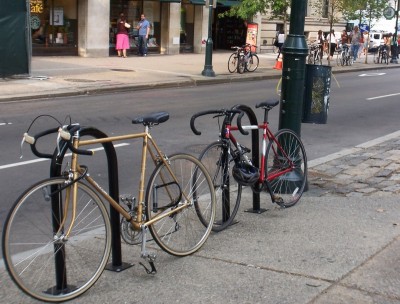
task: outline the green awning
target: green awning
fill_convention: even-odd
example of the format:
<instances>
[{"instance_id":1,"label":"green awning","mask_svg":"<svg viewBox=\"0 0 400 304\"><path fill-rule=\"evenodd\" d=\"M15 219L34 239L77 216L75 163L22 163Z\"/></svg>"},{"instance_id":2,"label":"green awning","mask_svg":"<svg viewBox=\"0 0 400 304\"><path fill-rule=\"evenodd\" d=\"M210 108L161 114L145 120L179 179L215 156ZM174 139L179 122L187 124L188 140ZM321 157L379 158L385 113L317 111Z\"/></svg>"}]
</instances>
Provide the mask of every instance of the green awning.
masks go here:
<instances>
[{"instance_id":1,"label":"green awning","mask_svg":"<svg viewBox=\"0 0 400 304\"><path fill-rule=\"evenodd\" d=\"M204 7L205 3L205 0L190 0L190 3L196 5L203 5Z\"/></svg>"},{"instance_id":2,"label":"green awning","mask_svg":"<svg viewBox=\"0 0 400 304\"><path fill-rule=\"evenodd\" d=\"M217 0L217 3L220 5L222 5L227 7L236 6L240 4L240 0Z\"/></svg>"}]
</instances>

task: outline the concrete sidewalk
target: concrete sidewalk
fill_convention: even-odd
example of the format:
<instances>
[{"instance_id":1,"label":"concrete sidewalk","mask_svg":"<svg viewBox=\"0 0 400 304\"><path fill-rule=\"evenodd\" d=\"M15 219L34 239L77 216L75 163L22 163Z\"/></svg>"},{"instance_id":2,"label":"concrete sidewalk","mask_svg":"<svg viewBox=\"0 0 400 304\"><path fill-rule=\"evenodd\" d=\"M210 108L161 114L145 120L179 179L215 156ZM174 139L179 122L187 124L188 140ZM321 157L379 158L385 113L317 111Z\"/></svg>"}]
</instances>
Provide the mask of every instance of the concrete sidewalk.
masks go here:
<instances>
[{"instance_id":1,"label":"concrete sidewalk","mask_svg":"<svg viewBox=\"0 0 400 304\"><path fill-rule=\"evenodd\" d=\"M123 262L135 264L122 272L105 271L97 283L85 294L70 303L141 303L145 304L166 303L271 303L275 304L330 303L400 303L400 210L399 206L400 186L400 130L385 137L309 162L309 189L295 207L283 211L272 205L267 194L261 194L261 207L269 209L260 215L243 211L252 207L252 192L248 189L244 190L236 224L222 232L212 234L202 249L191 256L183 258L172 257L151 244L151 250L157 252L157 272L155 276L147 275L140 265L140 247L123 244ZM215 52L213 58L213 66L217 76L213 78L200 76L204 66L204 55L190 54L171 56L152 55L146 58L138 57L120 58L34 57L32 64L32 77L28 79L0 79L1 102L68 95L92 94L116 91L146 89L157 87L176 87L281 77L281 71L274 70L275 54L260 54L260 68L255 73L231 74L226 70L229 53ZM0 297L2 303L39 303L24 295L11 281L0 260ZM396 68L397 65L382 65L357 63L351 67L333 67L333 73L380 68Z\"/></svg>"},{"instance_id":2,"label":"concrete sidewalk","mask_svg":"<svg viewBox=\"0 0 400 304\"><path fill-rule=\"evenodd\" d=\"M39 98L50 98L60 96L68 96L94 94L109 92L148 89L159 87L171 87L192 86L228 82L274 78L280 78L283 71L273 69L277 55L270 53L258 54L260 61L259 67L254 73L234 74L229 73L227 63L231 52L224 52L218 51L213 53L212 62L216 77L205 77L200 74L204 70L205 54L155 55L144 57L133 56L126 58L113 57L103 58L61 57L32 57L31 77L16 77L4 79L0 79L0 101L12 101ZM358 62L351 66L337 66L335 61L330 62L334 73L365 70L374 70L378 68L396 68L400 65L372 64L373 56L369 55L369 64ZM328 64L325 58L323 64Z\"/></svg>"}]
</instances>

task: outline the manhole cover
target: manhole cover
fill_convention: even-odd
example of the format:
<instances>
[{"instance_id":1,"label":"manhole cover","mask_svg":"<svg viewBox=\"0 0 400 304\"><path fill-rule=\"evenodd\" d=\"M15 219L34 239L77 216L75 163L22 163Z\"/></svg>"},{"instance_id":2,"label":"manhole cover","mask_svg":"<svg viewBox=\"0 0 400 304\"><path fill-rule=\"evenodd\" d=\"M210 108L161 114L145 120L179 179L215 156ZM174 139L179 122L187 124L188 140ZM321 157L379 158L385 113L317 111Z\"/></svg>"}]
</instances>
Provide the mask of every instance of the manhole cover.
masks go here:
<instances>
[{"instance_id":1,"label":"manhole cover","mask_svg":"<svg viewBox=\"0 0 400 304\"><path fill-rule=\"evenodd\" d=\"M126 69L111 69L111 71L124 72L134 72L134 70Z\"/></svg>"},{"instance_id":2,"label":"manhole cover","mask_svg":"<svg viewBox=\"0 0 400 304\"><path fill-rule=\"evenodd\" d=\"M87 83L96 82L95 80L83 79L65 79L66 81L73 82L80 82Z\"/></svg>"}]
</instances>

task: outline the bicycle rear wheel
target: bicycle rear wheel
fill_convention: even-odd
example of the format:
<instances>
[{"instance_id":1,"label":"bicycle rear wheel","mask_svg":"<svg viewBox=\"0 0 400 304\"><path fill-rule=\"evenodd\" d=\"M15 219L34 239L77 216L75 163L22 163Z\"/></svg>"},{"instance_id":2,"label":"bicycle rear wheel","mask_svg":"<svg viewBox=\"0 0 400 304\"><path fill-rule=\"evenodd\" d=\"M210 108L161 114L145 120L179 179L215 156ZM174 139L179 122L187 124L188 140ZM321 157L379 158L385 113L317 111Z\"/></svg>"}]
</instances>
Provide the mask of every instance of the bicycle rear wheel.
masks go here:
<instances>
[{"instance_id":1,"label":"bicycle rear wheel","mask_svg":"<svg viewBox=\"0 0 400 304\"><path fill-rule=\"evenodd\" d=\"M270 189L280 203L282 205L287 208L295 205L303 194L307 178L307 161L304 147L300 139L293 131L286 129L282 129L276 133L275 140L270 141L265 154L267 155L265 167L266 177L269 181Z\"/></svg>"},{"instance_id":2,"label":"bicycle rear wheel","mask_svg":"<svg viewBox=\"0 0 400 304\"><path fill-rule=\"evenodd\" d=\"M69 197L68 192L72 195L72 188L70 184L65 189L61 189L67 185L65 179L59 178L52 178L40 182L25 191L15 203L8 216L5 223L2 240L2 248L5 265L12 279L23 292L41 301L58 302L70 300L80 295L90 288L100 276L108 260L111 246L111 228L107 212L100 198L88 187L84 184L77 182L77 201L75 221L68 239L65 238L66 230L70 227L72 214L72 202L66 203L65 198ZM65 224L60 228L63 213L68 215Z\"/></svg>"},{"instance_id":3,"label":"bicycle rear wheel","mask_svg":"<svg viewBox=\"0 0 400 304\"><path fill-rule=\"evenodd\" d=\"M234 163L232 157L228 152L228 148L226 144L220 141L209 144L200 154L199 158L210 174L214 187L216 198L216 214L214 224L212 230L216 232L222 231L232 223L238 211L241 199L242 186L236 182L231 173L232 168Z\"/></svg>"},{"instance_id":4,"label":"bicycle rear wheel","mask_svg":"<svg viewBox=\"0 0 400 304\"><path fill-rule=\"evenodd\" d=\"M245 62L245 56L243 55L239 55L238 59L237 68L238 73L242 74L243 73L244 73L246 68L245 67L246 63Z\"/></svg>"},{"instance_id":5,"label":"bicycle rear wheel","mask_svg":"<svg viewBox=\"0 0 400 304\"><path fill-rule=\"evenodd\" d=\"M237 62L238 56L237 58L237 53L232 53L229 58L228 63L228 69L230 73L234 73L237 69Z\"/></svg>"},{"instance_id":6,"label":"bicycle rear wheel","mask_svg":"<svg viewBox=\"0 0 400 304\"><path fill-rule=\"evenodd\" d=\"M246 66L246 70L250 72L254 72L258 67L259 63L259 59L257 55L255 54L250 54L250 58L249 56L247 64Z\"/></svg>"},{"instance_id":7,"label":"bicycle rear wheel","mask_svg":"<svg viewBox=\"0 0 400 304\"><path fill-rule=\"evenodd\" d=\"M176 256L183 256L191 254L198 250L204 243L211 231L214 222L215 214L215 195L211 179L207 171L200 161L191 155L183 154L178 154L168 157L169 169L162 162L157 166L149 180L146 196L146 213L148 221L152 220L157 216L167 215L148 226L150 231L157 244L165 251ZM167 213L177 209L181 209L168 215Z\"/></svg>"}]
</instances>

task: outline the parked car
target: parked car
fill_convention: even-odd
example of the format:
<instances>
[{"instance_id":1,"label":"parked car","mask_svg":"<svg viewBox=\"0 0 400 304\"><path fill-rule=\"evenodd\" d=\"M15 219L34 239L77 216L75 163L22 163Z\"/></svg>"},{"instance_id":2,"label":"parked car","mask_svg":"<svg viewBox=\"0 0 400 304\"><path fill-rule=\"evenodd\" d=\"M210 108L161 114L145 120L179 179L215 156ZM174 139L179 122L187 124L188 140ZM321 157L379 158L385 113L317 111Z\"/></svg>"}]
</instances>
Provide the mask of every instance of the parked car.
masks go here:
<instances>
[{"instance_id":1,"label":"parked car","mask_svg":"<svg viewBox=\"0 0 400 304\"><path fill-rule=\"evenodd\" d=\"M384 40L383 37L385 33L381 32L370 32L369 37L370 35L369 47L368 51L371 52L375 52L379 46L384 44Z\"/></svg>"}]
</instances>

